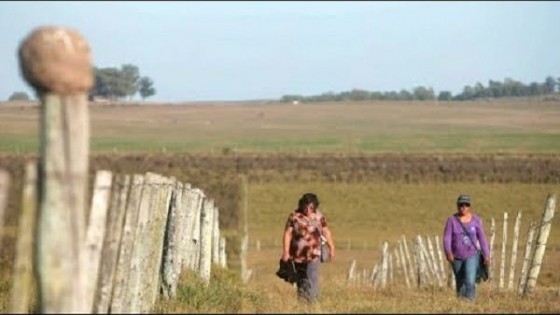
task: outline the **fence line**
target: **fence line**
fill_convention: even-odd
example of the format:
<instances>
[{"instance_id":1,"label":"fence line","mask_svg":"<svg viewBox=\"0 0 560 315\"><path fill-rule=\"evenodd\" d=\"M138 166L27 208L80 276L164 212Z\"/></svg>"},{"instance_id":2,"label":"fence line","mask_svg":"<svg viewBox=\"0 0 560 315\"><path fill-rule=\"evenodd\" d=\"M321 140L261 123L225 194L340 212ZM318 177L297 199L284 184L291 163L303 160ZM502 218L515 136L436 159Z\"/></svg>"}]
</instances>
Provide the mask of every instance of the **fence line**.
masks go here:
<instances>
[{"instance_id":1,"label":"fence line","mask_svg":"<svg viewBox=\"0 0 560 315\"><path fill-rule=\"evenodd\" d=\"M418 288L437 285L441 287L447 281L449 287L454 289L455 281L450 265L444 262L444 256L439 245L439 237L434 236L437 246L433 246L429 236L423 237L419 235L413 238L413 255L405 255L407 247L406 237L403 235L396 243L394 251L388 241L384 241L381 246L379 261L373 265L370 284L376 289L387 287L386 278L388 274L393 285L393 275L399 275L406 287L411 288L410 276L414 281L414 286ZM527 295L532 291L536 283L544 254L556 203L556 196L549 193L540 225L531 221L526 241L525 254L516 292L520 295ZM512 251L510 258L508 285L505 290L513 291L516 268L519 230L521 222L521 212L518 212L514 227ZM502 254L500 279L496 279L491 276L488 280L493 290L493 283L498 280L499 284L496 290L504 290L504 273L506 263L505 246L507 242L507 212L504 212ZM356 260L353 259L349 268L347 280L354 283L362 283L358 273L356 275ZM492 261L495 256L493 252L493 242L495 235L494 217L491 221L490 256ZM392 256L395 256L396 264L391 263ZM532 245L534 241L537 245L532 251ZM533 235L537 231L536 241ZM394 272L393 268L401 269ZM398 280L396 276L394 281Z\"/></svg>"}]
</instances>

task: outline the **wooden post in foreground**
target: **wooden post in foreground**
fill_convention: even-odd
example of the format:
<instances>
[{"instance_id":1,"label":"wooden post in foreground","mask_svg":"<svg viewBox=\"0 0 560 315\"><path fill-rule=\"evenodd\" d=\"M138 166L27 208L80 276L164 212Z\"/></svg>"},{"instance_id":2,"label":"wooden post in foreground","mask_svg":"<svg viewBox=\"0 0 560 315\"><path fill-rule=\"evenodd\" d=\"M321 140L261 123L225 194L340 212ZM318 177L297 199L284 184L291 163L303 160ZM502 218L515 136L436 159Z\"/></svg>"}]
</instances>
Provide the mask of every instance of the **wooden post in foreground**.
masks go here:
<instances>
[{"instance_id":1,"label":"wooden post in foreground","mask_svg":"<svg viewBox=\"0 0 560 315\"><path fill-rule=\"evenodd\" d=\"M5 210L9 193L10 176L8 172L0 168L0 250L2 247L2 242L4 227L5 214Z\"/></svg>"},{"instance_id":2,"label":"wooden post in foreground","mask_svg":"<svg viewBox=\"0 0 560 315\"><path fill-rule=\"evenodd\" d=\"M89 44L75 30L58 27L42 27L33 31L22 43L19 49L19 57L21 72L26 81L35 89L41 100L40 160L38 172L40 192L36 255L37 260L39 291L39 312L48 313L90 312L85 303L85 281L82 269L83 259L81 251L84 242L87 181L89 161L89 126L87 94L94 82Z\"/></svg>"},{"instance_id":3,"label":"wooden post in foreground","mask_svg":"<svg viewBox=\"0 0 560 315\"><path fill-rule=\"evenodd\" d=\"M540 225L538 231L535 247L524 291L524 295L527 295L531 293L536 285L536 283L540 270L546 247L547 242L551 227L556 205L556 195L552 194L548 196Z\"/></svg>"},{"instance_id":4,"label":"wooden post in foreground","mask_svg":"<svg viewBox=\"0 0 560 315\"><path fill-rule=\"evenodd\" d=\"M26 165L21 212L18 225L18 230L16 250L16 255L14 265L14 275L13 284L11 292L11 300L10 313L30 313L30 303L36 290L33 286L35 282L33 278L33 241L36 225L36 218L37 206L36 202L37 194L36 190L37 176L37 166L35 162L31 162Z\"/></svg>"}]
</instances>

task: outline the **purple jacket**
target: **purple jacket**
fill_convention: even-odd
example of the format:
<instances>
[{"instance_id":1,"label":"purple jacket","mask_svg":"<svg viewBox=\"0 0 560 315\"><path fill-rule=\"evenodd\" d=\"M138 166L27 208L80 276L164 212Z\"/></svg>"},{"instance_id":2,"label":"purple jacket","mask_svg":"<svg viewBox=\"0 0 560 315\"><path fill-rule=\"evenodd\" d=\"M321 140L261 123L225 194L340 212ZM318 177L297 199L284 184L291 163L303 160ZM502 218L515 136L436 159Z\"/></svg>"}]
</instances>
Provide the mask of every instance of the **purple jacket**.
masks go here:
<instances>
[{"instance_id":1,"label":"purple jacket","mask_svg":"<svg viewBox=\"0 0 560 315\"><path fill-rule=\"evenodd\" d=\"M484 257L489 258L489 248L487 238L482 226L482 221L479 216L472 213L471 221L463 224L470 236L466 235L456 214L453 215L448 218L445 226L443 238L443 246L445 254L452 253L456 259L464 259L472 256L476 253L477 249L471 241L471 238L476 244L477 240L479 244Z\"/></svg>"}]
</instances>

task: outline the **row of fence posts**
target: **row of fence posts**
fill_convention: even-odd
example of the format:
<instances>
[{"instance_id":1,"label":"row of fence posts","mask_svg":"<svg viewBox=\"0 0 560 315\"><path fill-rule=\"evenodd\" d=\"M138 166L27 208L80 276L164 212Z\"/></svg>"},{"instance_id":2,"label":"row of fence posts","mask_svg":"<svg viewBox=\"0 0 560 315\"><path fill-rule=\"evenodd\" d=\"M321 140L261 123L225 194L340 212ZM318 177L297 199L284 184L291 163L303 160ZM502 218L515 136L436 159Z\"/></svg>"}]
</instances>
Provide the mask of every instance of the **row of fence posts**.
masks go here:
<instances>
[{"instance_id":1,"label":"row of fence posts","mask_svg":"<svg viewBox=\"0 0 560 315\"><path fill-rule=\"evenodd\" d=\"M369 273L365 268L361 274L356 271L356 260L352 260L347 277L349 281L359 283L367 283L376 288L384 288L394 283L395 273L401 274L407 288L416 287L422 287L436 285L442 287L446 284L451 288L455 287L454 275L443 253L440 240L437 235L432 238L418 235L413 239L411 256L404 234L396 243L396 247L391 250L387 241L382 242L380 253L380 260L375 264ZM506 259L506 249L508 241L508 213L504 212L501 254L498 287L498 291L511 291L516 290L518 295L527 295L532 292L536 284L542 263L551 227L556 205L556 195L550 194L547 199L540 223L531 222L527 234L524 257L516 289L514 283L517 261L518 242L521 217L521 212L518 212L514 226L507 289L505 285ZM492 287L495 288L495 264L494 245L496 233L494 217L490 225L490 236L489 240L490 252L489 281Z\"/></svg>"},{"instance_id":2,"label":"row of fence posts","mask_svg":"<svg viewBox=\"0 0 560 315\"><path fill-rule=\"evenodd\" d=\"M96 172L84 244L81 249L86 259L84 269L88 271L85 286L86 308L95 313L130 313L149 312L160 294L165 298L172 298L176 296L178 280L182 270L188 269L197 272L207 285L210 280L212 265L227 268L225 238L219 234L219 210L212 199L206 197L202 191L174 179L149 172L144 175L114 175L110 171L101 170ZM40 248L33 246L38 217L36 209L37 191L37 171L35 163L29 163L26 167L21 210L19 218L11 302L11 311L15 313L25 313L30 311L34 288L33 269L42 267L33 263ZM61 281L43 281L41 288L42 294L54 294L64 289ZM0 183L0 200L6 199L8 179L6 175ZM65 258L51 255L50 260L61 260Z\"/></svg>"},{"instance_id":3,"label":"row of fence posts","mask_svg":"<svg viewBox=\"0 0 560 315\"><path fill-rule=\"evenodd\" d=\"M96 170L90 208L87 206L89 166L90 126L87 96L94 84L91 50L86 40L76 30L53 26L44 26L33 30L22 42L18 51L20 69L24 78L35 91L41 102L39 160L26 165L22 205L19 222L10 310L15 313L28 312L36 290L36 311L43 313L127 313L150 312L160 292L165 297L175 297L177 283L181 270L188 268L198 272L207 285L210 280L212 264L226 267L225 239L220 236L218 210L212 199L206 197L201 190L168 177L149 172L143 175L114 175L108 170ZM3 221L8 182L6 172L0 170L0 229L4 226Z\"/></svg>"}]
</instances>

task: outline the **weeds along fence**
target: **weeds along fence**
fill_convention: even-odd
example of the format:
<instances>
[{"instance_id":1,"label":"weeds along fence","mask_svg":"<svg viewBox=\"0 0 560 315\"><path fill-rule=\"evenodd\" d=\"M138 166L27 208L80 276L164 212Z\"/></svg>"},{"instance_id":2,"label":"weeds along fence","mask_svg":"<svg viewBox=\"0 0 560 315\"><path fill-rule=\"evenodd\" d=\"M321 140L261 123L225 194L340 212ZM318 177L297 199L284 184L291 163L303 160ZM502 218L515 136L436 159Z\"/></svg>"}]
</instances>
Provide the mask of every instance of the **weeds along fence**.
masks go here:
<instances>
[{"instance_id":1,"label":"weeds along fence","mask_svg":"<svg viewBox=\"0 0 560 315\"><path fill-rule=\"evenodd\" d=\"M96 172L84 243L80 252L86 257L82 271L87 272L86 290L87 308L96 313L130 313L149 312L158 297L171 298L176 296L177 283L182 270L191 270L198 273L206 283L210 282L212 267L227 268L226 245L224 237L220 235L218 206L199 189L175 179L150 172L143 175L113 175L110 171L101 170ZM37 222L36 204L37 196L37 164L31 163L26 166L26 177L19 223L11 300L11 311L15 313L28 312L32 302L39 297L30 296L34 290L33 268L42 268L33 264L35 254L33 249L40 251L34 244ZM61 290L62 282L44 282L40 289L51 291ZM7 193L5 181L0 183L0 195ZM56 227L48 232L57 234ZM64 257L49 257L54 261Z\"/></svg>"},{"instance_id":2,"label":"weeds along fence","mask_svg":"<svg viewBox=\"0 0 560 315\"><path fill-rule=\"evenodd\" d=\"M410 243L404 235L390 246L386 240L381 245L379 261L372 267L371 272L365 269L361 272L357 271L356 260L352 260L346 279L352 283L370 285L377 289L394 285L398 281L403 281L407 288L434 286L454 288L455 284L454 274L443 253L440 238L436 235L432 237L417 235ZM496 235L495 219L491 219L489 235L490 256L489 281L492 289L500 291L514 291L520 296L529 295L535 288L542 263L551 227L556 205L556 197L553 193L547 197L545 206L540 223L531 222L527 234L525 242L525 249L521 269L518 268L519 232L521 220L521 212L517 213L513 229L513 236L508 265L506 251L508 244L508 213L504 211L500 263L498 271L496 264L497 256L494 246Z\"/></svg>"},{"instance_id":3,"label":"weeds along fence","mask_svg":"<svg viewBox=\"0 0 560 315\"><path fill-rule=\"evenodd\" d=\"M218 207L202 191L176 179L149 172L142 175L114 174L107 170L96 170L92 189L88 189L89 163L89 119L87 94L94 84L89 45L75 30L57 27L39 27L24 39L18 52L22 75L39 95L41 102L39 160L26 165L15 257L10 309L14 313L34 312L49 313L142 313L150 312L158 297L170 298L175 296L181 270L191 269L198 273L207 285L210 280L213 266L226 268L225 239L220 236ZM4 218L4 208L9 180L5 171L0 171L0 220Z\"/></svg>"}]
</instances>

